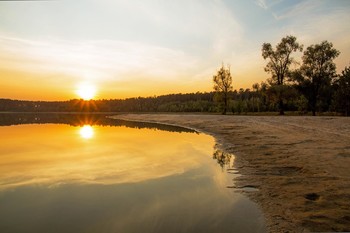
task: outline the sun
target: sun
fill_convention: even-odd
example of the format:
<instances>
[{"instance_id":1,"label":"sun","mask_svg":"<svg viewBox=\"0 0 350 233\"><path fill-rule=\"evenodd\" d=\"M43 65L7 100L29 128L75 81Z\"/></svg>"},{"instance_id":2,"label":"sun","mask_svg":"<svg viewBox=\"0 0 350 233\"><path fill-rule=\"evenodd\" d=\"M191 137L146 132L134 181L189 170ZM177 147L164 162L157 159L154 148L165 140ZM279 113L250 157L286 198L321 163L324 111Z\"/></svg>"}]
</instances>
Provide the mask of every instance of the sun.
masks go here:
<instances>
[{"instance_id":1,"label":"sun","mask_svg":"<svg viewBox=\"0 0 350 233\"><path fill-rule=\"evenodd\" d=\"M82 138L87 139L89 139L93 137L94 133L92 126L88 125L83 125L85 126L81 127L79 132Z\"/></svg>"},{"instance_id":2,"label":"sun","mask_svg":"<svg viewBox=\"0 0 350 233\"><path fill-rule=\"evenodd\" d=\"M94 98L96 94L96 89L94 85L83 83L85 84L81 84L78 88L77 91L76 91L80 98L82 98L84 100L90 100Z\"/></svg>"}]
</instances>

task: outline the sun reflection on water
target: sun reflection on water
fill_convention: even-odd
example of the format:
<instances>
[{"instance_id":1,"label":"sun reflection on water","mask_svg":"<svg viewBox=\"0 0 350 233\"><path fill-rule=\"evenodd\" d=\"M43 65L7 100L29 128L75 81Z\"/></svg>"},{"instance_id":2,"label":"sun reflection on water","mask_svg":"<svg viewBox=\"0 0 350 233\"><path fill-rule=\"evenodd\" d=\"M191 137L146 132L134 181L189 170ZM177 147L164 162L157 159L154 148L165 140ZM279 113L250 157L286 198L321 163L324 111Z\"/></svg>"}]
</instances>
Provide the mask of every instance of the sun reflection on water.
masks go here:
<instances>
[{"instance_id":1,"label":"sun reflection on water","mask_svg":"<svg viewBox=\"0 0 350 233\"><path fill-rule=\"evenodd\" d=\"M37 184L53 187L57 184L66 184L70 183L81 184L111 184L134 183L182 174L192 169L197 168L203 163L203 159L212 149L214 142L212 138L206 135L199 135L192 133L179 133L150 129L142 129L123 127L105 127L86 123L78 127L56 124L39 125L31 124L10 128L5 127L0 130L0 137L3 141L0 145L0 191L12 187ZM211 159L206 162L212 164Z\"/></svg>"},{"instance_id":2,"label":"sun reflection on water","mask_svg":"<svg viewBox=\"0 0 350 233\"><path fill-rule=\"evenodd\" d=\"M87 139L89 139L93 137L94 133L94 131L91 125L84 125L82 128L81 127L79 132L82 138Z\"/></svg>"}]
</instances>

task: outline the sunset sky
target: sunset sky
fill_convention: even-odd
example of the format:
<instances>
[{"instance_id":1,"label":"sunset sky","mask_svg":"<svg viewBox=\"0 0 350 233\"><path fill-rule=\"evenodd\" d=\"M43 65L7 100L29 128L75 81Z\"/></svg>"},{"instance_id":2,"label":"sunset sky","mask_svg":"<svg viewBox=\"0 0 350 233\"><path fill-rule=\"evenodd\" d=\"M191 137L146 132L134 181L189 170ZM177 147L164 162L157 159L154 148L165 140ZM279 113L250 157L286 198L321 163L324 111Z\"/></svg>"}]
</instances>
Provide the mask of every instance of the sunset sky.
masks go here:
<instances>
[{"instance_id":1,"label":"sunset sky","mask_svg":"<svg viewBox=\"0 0 350 233\"><path fill-rule=\"evenodd\" d=\"M96 91L95 99L159 95L171 93L206 91L212 91L212 77L223 62L231 65L234 89L249 88L254 83L266 80L269 76L264 71L265 62L261 55L261 47L264 42L269 42L275 45L283 37L290 34L295 35L304 47L327 40L333 43L335 48L342 52L335 61L339 72L350 64L350 1L346 0L179 0L58 0L56 1L0 1L0 98L35 100L64 100L79 98L78 91L84 86Z\"/></svg>"}]
</instances>

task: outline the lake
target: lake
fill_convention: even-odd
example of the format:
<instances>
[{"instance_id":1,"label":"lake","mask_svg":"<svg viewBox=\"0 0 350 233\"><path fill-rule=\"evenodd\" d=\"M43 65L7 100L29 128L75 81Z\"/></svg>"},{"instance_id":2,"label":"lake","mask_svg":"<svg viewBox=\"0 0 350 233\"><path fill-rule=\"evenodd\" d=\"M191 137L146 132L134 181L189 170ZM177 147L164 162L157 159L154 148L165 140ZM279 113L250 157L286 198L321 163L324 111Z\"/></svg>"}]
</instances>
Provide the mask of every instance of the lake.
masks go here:
<instances>
[{"instance_id":1,"label":"lake","mask_svg":"<svg viewBox=\"0 0 350 233\"><path fill-rule=\"evenodd\" d=\"M228 186L232 186L234 175L226 171L234 167L234 156L215 150L215 140L210 136L180 127L145 123L130 122L110 119L102 115L74 114L0 114L0 232L8 233L15 232L66 232L107 232L266 232L261 212L254 203Z\"/></svg>"}]
</instances>

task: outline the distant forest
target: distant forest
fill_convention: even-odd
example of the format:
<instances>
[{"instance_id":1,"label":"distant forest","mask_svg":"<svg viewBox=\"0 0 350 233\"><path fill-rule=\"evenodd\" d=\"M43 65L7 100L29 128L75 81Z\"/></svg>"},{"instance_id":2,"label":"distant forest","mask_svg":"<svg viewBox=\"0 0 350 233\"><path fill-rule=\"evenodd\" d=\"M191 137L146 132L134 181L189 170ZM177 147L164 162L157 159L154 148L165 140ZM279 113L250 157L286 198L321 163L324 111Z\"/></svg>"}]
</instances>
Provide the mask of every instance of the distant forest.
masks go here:
<instances>
[{"instance_id":1,"label":"distant forest","mask_svg":"<svg viewBox=\"0 0 350 233\"><path fill-rule=\"evenodd\" d=\"M90 100L88 101L80 99L75 99L67 101L28 101L5 99L0 99L0 111L3 112L218 112L218 104L214 100L215 92L205 93L198 93L182 94L176 94L164 95L156 97L142 97L122 99L98 100Z\"/></svg>"},{"instance_id":2,"label":"distant forest","mask_svg":"<svg viewBox=\"0 0 350 233\"><path fill-rule=\"evenodd\" d=\"M222 113L223 103L217 100L216 92L204 92L206 93L196 92L198 93L180 94L173 94L150 97L142 97L122 99L98 100L91 100L87 101L80 99L75 99L67 101L29 101L5 99L0 99L0 112L107 112L135 112L139 113L144 112L191 112L214 113ZM234 114L243 114L265 112L278 112L279 108L275 93L275 89L263 81L261 84L254 84L251 89L240 89L229 92L229 106L228 111ZM338 99L338 85L335 81L324 93L317 106L318 112L328 112L337 113L345 115L348 114L345 110L343 102L350 101L345 99ZM284 107L286 111L291 111L297 114L303 115L308 113L308 103L306 99L298 90L298 86L289 86L285 92Z\"/></svg>"}]
</instances>

